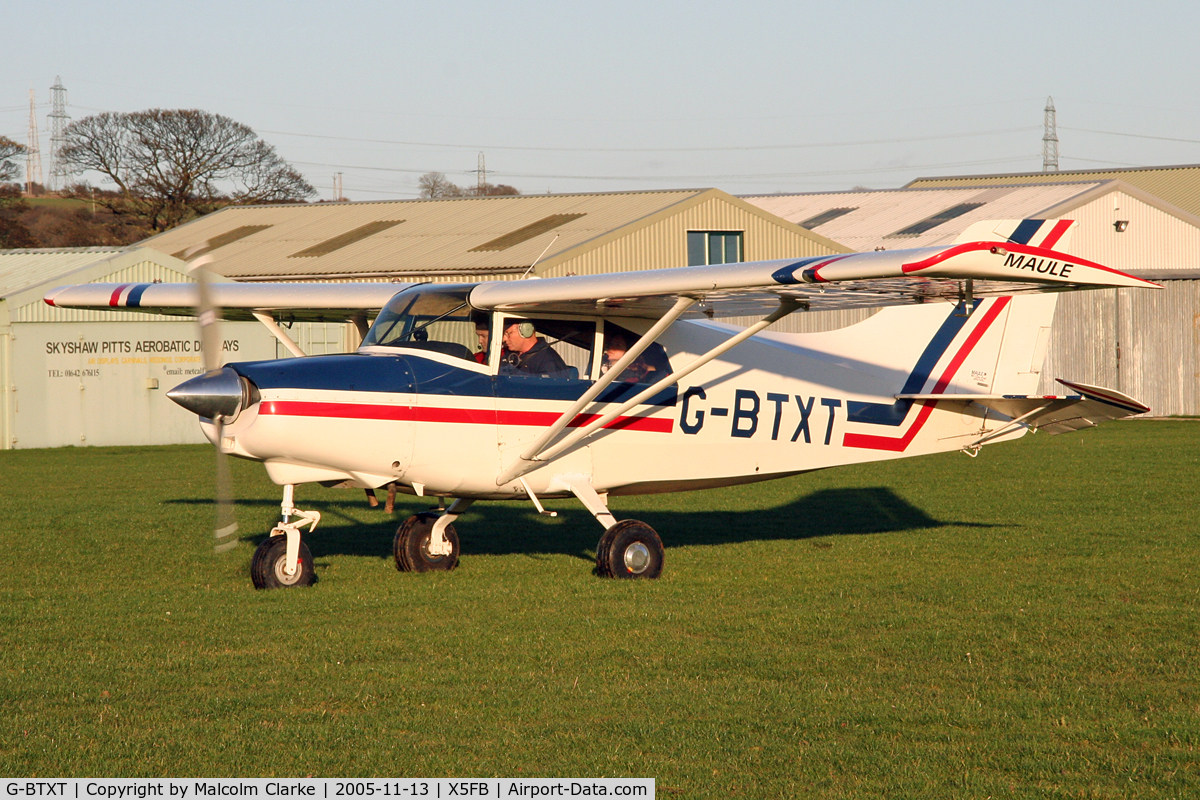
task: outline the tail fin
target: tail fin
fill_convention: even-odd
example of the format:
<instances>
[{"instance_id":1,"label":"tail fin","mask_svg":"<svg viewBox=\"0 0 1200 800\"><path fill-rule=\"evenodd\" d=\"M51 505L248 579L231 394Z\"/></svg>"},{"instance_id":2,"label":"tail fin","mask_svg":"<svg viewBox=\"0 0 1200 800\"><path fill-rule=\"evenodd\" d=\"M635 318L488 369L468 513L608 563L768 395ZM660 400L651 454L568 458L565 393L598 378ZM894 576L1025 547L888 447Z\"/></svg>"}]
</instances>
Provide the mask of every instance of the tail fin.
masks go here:
<instances>
[{"instance_id":1,"label":"tail fin","mask_svg":"<svg viewBox=\"0 0 1200 800\"><path fill-rule=\"evenodd\" d=\"M1022 244L1041 247L1067 253L1071 236L1075 227L1075 221L1063 219L1057 220L1025 219L1023 220L1000 220L982 221L971 224L965 231L956 238L955 244L984 241L992 241Z\"/></svg>"}]
</instances>

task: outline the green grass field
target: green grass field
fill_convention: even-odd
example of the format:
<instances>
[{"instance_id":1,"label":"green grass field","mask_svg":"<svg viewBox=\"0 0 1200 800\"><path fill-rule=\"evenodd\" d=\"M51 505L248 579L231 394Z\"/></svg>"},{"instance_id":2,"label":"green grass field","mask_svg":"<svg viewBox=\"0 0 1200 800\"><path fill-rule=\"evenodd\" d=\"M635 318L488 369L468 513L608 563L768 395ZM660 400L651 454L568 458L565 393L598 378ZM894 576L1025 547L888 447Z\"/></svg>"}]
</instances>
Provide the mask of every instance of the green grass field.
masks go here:
<instances>
[{"instance_id":1,"label":"green grass field","mask_svg":"<svg viewBox=\"0 0 1200 800\"><path fill-rule=\"evenodd\" d=\"M616 516L645 519L667 542L665 576L655 583L600 580L591 573L599 527L576 503L558 502L559 519L540 518L525 504L479 503L459 520L462 566L450 574L400 574L390 558L392 530L404 516L429 504L410 500L391 518L367 507L360 492L301 487L297 504L323 511L322 527L309 540L320 581L311 589L255 592L247 576L250 554L277 516L279 493L256 464L234 463L244 542L230 554L211 553L211 449L203 447L65 449L0 453L5 574L0 580L0 773L9 777L197 776L655 777L660 797L980 797L1193 798L1200 795L1200 559L1195 508L1200 489L1200 421L1140 421L1059 437L1040 435L986 449L976 461L956 454L834 470L751 487L614 501Z\"/></svg>"}]
</instances>

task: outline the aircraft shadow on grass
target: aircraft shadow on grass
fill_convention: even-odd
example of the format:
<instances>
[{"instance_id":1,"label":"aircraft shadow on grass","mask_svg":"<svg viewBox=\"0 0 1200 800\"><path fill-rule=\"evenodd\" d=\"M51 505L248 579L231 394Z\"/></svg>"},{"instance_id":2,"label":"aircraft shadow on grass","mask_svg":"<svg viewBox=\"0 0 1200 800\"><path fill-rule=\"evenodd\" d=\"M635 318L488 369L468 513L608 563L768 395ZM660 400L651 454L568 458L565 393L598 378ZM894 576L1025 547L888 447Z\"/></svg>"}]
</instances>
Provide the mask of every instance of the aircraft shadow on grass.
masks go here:
<instances>
[{"instance_id":1,"label":"aircraft shadow on grass","mask_svg":"<svg viewBox=\"0 0 1200 800\"><path fill-rule=\"evenodd\" d=\"M738 511L615 511L617 519L638 518L658 531L666 547L710 546L749 541L796 540L838 535L859 535L949 527L990 528L993 524L937 520L885 487L820 490L779 507ZM568 555L592 561L602 529L583 509L559 509L558 520L544 520L525 504L486 502L476 505L455 522L463 556L523 554L529 556ZM433 505L407 496L389 516L381 508L367 511L361 494L355 501L303 501L302 506L320 511L323 519L315 534L304 538L315 558L342 555L391 558L394 531L408 516ZM256 544L264 539L272 522L265 520L260 531L249 531L243 515L243 540ZM278 508L278 500L239 500L242 507ZM363 522L363 512L378 515L377 521ZM171 503L212 503L206 500L179 500Z\"/></svg>"}]
</instances>

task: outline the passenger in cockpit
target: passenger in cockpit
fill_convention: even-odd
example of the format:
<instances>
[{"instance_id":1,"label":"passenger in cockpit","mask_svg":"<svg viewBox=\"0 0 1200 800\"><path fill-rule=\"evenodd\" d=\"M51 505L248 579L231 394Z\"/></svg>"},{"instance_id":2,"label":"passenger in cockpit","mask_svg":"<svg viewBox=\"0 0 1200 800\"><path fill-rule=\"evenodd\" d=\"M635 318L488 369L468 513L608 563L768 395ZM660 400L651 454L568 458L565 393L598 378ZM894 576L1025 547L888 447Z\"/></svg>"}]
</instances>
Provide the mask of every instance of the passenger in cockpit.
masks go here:
<instances>
[{"instance_id":1,"label":"passenger in cockpit","mask_svg":"<svg viewBox=\"0 0 1200 800\"><path fill-rule=\"evenodd\" d=\"M617 378L622 382L645 383L653 383L671 372L670 364L661 346L653 342L649 347L632 362ZM621 330L609 332L605 340L605 347L601 367L601 375L607 373L616 362L625 355L629 347L629 338Z\"/></svg>"},{"instance_id":2,"label":"passenger in cockpit","mask_svg":"<svg viewBox=\"0 0 1200 800\"><path fill-rule=\"evenodd\" d=\"M516 320L507 320L502 335L502 341L507 351L501 363L500 374L518 374L539 375L551 377L569 377L570 370L560 355L541 337L537 336L534 324L528 321Z\"/></svg>"},{"instance_id":3,"label":"passenger in cockpit","mask_svg":"<svg viewBox=\"0 0 1200 800\"><path fill-rule=\"evenodd\" d=\"M476 318L474 324L479 346L479 350L474 355L475 361L480 364L486 364L487 362L490 339L489 321L485 318Z\"/></svg>"}]
</instances>

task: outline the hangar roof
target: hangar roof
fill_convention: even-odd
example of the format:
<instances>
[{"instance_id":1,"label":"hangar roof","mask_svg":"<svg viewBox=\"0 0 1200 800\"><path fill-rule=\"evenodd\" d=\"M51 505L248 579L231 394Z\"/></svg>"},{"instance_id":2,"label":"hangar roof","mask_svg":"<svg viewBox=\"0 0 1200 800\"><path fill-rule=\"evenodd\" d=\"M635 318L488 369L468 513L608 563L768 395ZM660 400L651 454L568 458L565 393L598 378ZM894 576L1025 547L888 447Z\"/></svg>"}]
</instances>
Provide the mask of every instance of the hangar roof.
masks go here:
<instances>
[{"instance_id":1,"label":"hangar roof","mask_svg":"<svg viewBox=\"0 0 1200 800\"><path fill-rule=\"evenodd\" d=\"M218 259L213 268L231 279L380 279L444 275L489 277L520 276L536 261L540 267L611 240L613 234L624 235L714 198L836 251L841 249L817 235L802 231L718 189L559 195L530 195L421 200L228 207L139 243L176 258L203 241Z\"/></svg>"},{"instance_id":2,"label":"hangar roof","mask_svg":"<svg viewBox=\"0 0 1200 800\"><path fill-rule=\"evenodd\" d=\"M910 182L905 188L960 187L1009 185L1024 185L1070 181L1098 181L1121 180L1195 216L1200 216L1200 164L1171 166L1126 168L1105 170L1088 170L943 177L919 178Z\"/></svg>"},{"instance_id":3,"label":"hangar roof","mask_svg":"<svg viewBox=\"0 0 1200 800\"><path fill-rule=\"evenodd\" d=\"M64 284L95 282L176 282L192 280L183 269L183 263L143 248L81 247L75 248L0 249L0 328L15 322L110 321L172 319L167 317L134 313L51 308L43 302L43 296L49 290Z\"/></svg>"},{"instance_id":4,"label":"hangar roof","mask_svg":"<svg viewBox=\"0 0 1200 800\"><path fill-rule=\"evenodd\" d=\"M972 223L985 220L1035 217L1052 208L1060 209L1101 186L1098 182L1024 186L904 189L877 191L860 191L743 197L746 201L858 251L911 248L949 244Z\"/></svg>"},{"instance_id":5,"label":"hangar roof","mask_svg":"<svg viewBox=\"0 0 1200 800\"><path fill-rule=\"evenodd\" d=\"M121 252L125 248L107 247L77 247L73 248L10 249L0 249L0 298L6 298L21 291L56 280L86 266Z\"/></svg>"}]
</instances>

